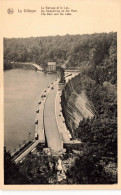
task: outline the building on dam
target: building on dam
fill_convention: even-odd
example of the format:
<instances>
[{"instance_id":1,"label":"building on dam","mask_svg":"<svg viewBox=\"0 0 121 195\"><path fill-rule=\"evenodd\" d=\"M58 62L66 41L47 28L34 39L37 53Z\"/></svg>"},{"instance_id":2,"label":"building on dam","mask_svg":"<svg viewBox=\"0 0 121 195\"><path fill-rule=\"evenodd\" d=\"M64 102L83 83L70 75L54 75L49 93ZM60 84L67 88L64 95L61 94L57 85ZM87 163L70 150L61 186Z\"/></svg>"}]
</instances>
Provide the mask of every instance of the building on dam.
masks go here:
<instances>
[{"instance_id":1,"label":"building on dam","mask_svg":"<svg viewBox=\"0 0 121 195\"><path fill-rule=\"evenodd\" d=\"M50 72L55 72L56 70L56 62L48 62L47 71Z\"/></svg>"}]
</instances>

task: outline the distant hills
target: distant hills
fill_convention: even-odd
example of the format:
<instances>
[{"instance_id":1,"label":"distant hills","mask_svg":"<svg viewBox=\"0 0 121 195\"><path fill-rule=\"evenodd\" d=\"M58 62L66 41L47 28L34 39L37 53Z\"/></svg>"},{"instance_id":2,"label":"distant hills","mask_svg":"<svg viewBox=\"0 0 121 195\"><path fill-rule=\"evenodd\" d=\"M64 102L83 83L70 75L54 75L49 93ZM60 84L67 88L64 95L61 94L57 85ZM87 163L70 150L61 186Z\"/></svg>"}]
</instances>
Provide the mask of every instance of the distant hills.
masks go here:
<instances>
[{"instance_id":1,"label":"distant hills","mask_svg":"<svg viewBox=\"0 0 121 195\"><path fill-rule=\"evenodd\" d=\"M39 64L44 67L46 67L48 61L56 61L57 64L61 64L67 62L68 62L67 66L80 66L88 62L93 63L95 63L95 65L98 65L108 58L111 52L113 53L114 48L116 45L117 34L112 32L110 33L101 33L78 35L72 35L58 36L60 35L55 36L41 37L19 38L4 38L4 60L7 61L28 62L33 62Z\"/></svg>"}]
</instances>

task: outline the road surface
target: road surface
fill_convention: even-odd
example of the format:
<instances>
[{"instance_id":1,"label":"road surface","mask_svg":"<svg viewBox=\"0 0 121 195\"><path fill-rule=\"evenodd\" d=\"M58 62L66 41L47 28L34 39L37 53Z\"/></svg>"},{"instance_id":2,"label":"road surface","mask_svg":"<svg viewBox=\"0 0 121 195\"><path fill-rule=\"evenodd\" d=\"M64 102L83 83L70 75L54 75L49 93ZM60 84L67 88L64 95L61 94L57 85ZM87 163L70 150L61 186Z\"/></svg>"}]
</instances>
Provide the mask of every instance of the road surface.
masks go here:
<instances>
[{"instance_id":1,"label":"road surface","mask_svg":"<svg viewBox=\"0 0 121 195\"><path fill-rule=\"evenodd\" d=\"M54 151L59 151L63 149L63 144L62 139L59 132L56 120L55 113L55 98L57 93L58 87L57 83L54 87L54 89L51 89L51 90L47 97L45 105L44 114L45 133L47 138L48 147L52 149Z\"/></svg>"}]
</instances>

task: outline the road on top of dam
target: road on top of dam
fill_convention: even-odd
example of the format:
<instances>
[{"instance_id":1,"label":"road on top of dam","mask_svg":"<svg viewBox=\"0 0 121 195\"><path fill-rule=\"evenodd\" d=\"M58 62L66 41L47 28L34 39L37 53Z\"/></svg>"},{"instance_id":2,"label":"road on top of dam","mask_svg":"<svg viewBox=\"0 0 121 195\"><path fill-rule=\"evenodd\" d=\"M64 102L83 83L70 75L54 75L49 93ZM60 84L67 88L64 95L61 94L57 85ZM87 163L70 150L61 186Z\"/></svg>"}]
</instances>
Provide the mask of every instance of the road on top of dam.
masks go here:
<instances>
[{"instance_id":1,"label":"road on top of dam","mask_svg":"<svg viewBox=\"0 0 121 195\"><path fill-rule=\"evenodd\" d=\"M45 105L44 114L44 118L45 132L47 140L48 147L52 149L54 151L59 151L63 149L63 142L61 137L59 131L56 120L55 111L55 99L58 89L58 84L56 84L53 88L52 90L52 87L47 97Z\"/></svg>"}]
</instances>

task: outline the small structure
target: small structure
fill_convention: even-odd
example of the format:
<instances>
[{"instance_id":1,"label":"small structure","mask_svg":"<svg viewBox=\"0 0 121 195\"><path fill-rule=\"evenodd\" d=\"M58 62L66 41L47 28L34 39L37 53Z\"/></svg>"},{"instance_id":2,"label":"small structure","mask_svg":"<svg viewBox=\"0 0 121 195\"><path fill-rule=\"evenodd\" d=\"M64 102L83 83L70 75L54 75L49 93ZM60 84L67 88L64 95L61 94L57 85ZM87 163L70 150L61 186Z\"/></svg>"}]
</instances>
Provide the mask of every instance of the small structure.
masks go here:
<instances>
[{"instance_id":1,"label":"small structure","mask_svg":"<svg viewBox=\"0 0 121 195\"><path fill-rule=\"evenodd\" d=\"M79 140L71 140L68 142L63 143L63 147L67 150L66 151L72 150L76 150L79 151L77 150L81 151L82 150L84 146L82 142Z\"/></svg>"},{"instance_id":2,"label":"small structure","mask_svg":"<svg viewBox=\"0 0 121 195\"><path fill-rule=\"evenodd\" d=\"M59 90L63 90L63 89L65 86L65 72L64 68L61 67L59 73L59 79L60 77L59 86Z\"/></svg>"},{"instance_id":3,"label":"small structure","mask_svg":"<svg viewBox=\"0 0 121 195\"><path fill-rule=\"evenodd\" d=\"M56 70L56 62L48 62L48 64L47 71L50 72L55 72Z\"/></svg>"}]
</instances>

